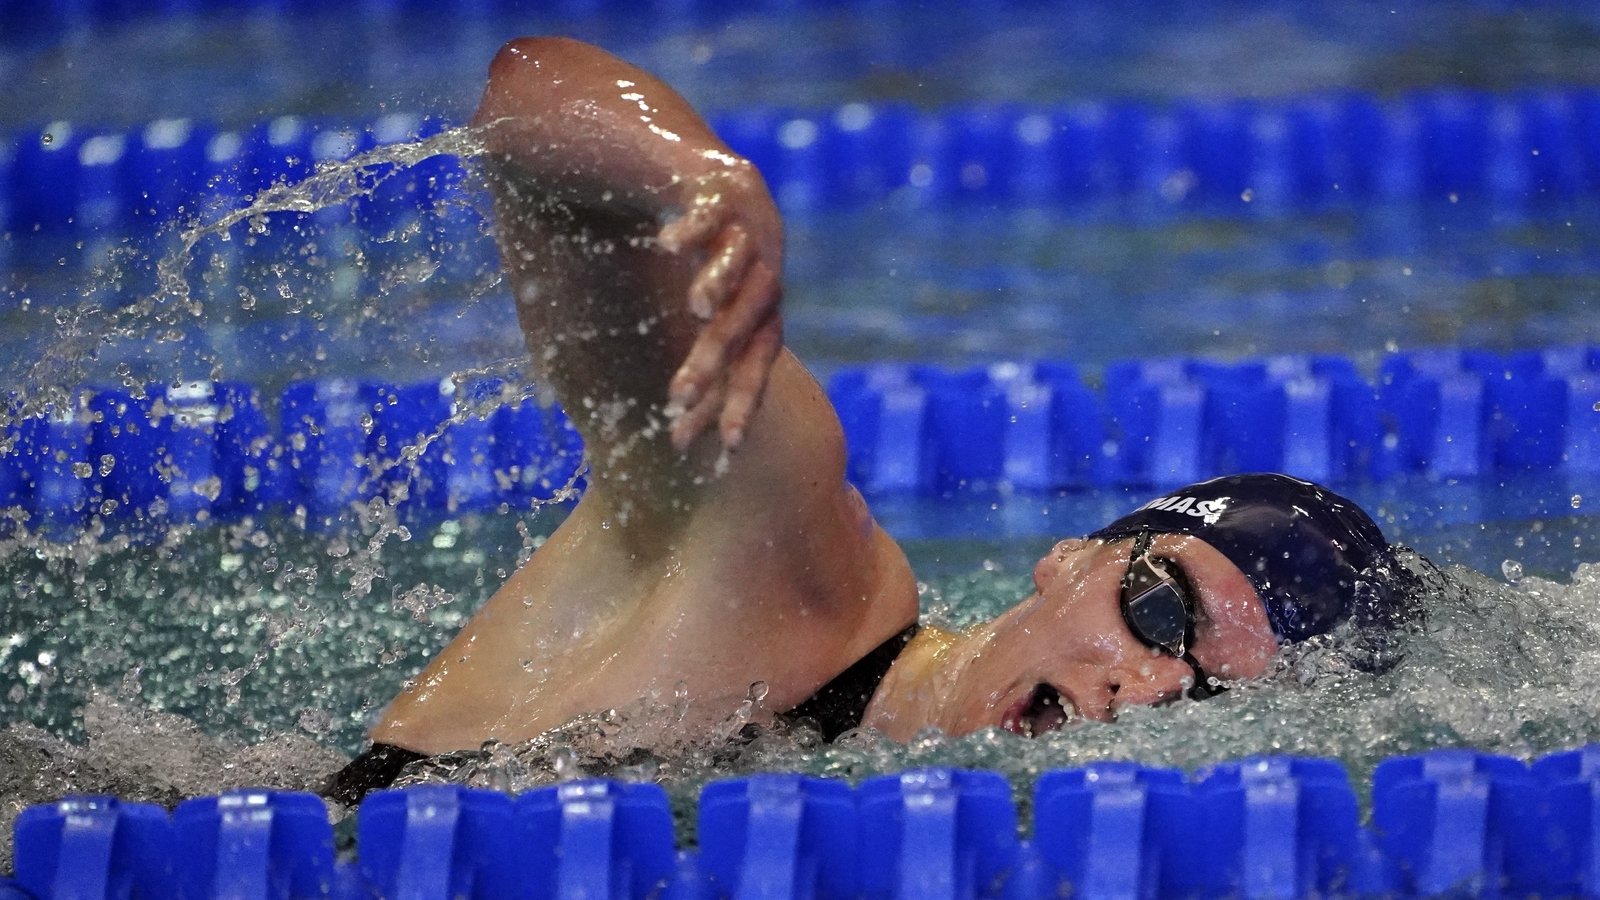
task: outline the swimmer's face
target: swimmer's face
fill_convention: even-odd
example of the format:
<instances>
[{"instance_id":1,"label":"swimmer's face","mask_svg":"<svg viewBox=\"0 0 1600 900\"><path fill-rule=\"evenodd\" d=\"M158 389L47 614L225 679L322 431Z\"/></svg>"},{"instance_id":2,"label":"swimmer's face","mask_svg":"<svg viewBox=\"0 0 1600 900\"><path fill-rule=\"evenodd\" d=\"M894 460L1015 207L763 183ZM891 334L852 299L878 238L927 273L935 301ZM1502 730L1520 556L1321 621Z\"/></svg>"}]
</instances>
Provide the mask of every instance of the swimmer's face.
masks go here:
<instances>
[{"instance_id":1,"label":"swimmer's face","mask_svg":"<svg viewBox=\"0 0 1600 900\"><path fill-rule=\"evenodd\" d=\"M943 718L948 732L958 735L984 726L999 726L1023 735L1037 735L1075 719L1112 720L1121 706L1159 704L1182 697L1194 680L1193 670L1185 662L1147 646L1131 633L1120 611L1121 584L1134 540L1106 542L1078 538L1061 542L1034 567L1035 593L992 623L981 640L981 647L957 676ZM1157 535L1149 552L1174 561L1183 570L1194 593L1196 630L1190 650L1205 671L1228 682L1262 675L1278 645L1262 603L1243 573L1204 540L1178 535Z\"/></svg>"}]
</instances>

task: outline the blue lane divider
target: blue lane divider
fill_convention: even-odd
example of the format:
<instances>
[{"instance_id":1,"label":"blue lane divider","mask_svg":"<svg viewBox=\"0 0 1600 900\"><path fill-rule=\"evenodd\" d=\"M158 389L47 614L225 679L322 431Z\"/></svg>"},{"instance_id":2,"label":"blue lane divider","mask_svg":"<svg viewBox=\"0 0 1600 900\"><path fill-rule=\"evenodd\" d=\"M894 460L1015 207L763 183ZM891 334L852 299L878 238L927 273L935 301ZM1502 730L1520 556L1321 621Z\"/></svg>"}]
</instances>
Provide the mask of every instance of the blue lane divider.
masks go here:
<instances>
[{"instance_id":1,"label":"blue lane divider","mask_svg":"<svg viewBox=\"0 0 1600 900\"><path fill-rule=\"evenodd\" d=\"M1162 880L1176 878L1184 862L1186 817L1192 812L1182 773L1172 769L1150 768L1131 763L1102 763L1084 769L1045 773L1035 785L1035 845L1045 861L1086 900L1146 900L1162 892Z\"/></svg>"},{"instance_id":2,"label":"blue lane divider","mask_svg":"<svg viewBox=\"0 0 1600 900\"><path fill-rule=\"evenodd\" d=\"M1280 471L1333 485L1415 474L1451 479L1528 471L1600 473L1600 349L1576 346L1500 355L1454 348L1389 354L1370 384L1348 359L1335 356L1290 356L1225 363L1201 359L1157 359L1112 364L1094 391L1070 363L1001 363L953 372L922 365L889 364L841 369L828 387L847 439L849 478L868 494L946 495L988 491L1051 492L1109 486L1166 487L1241 471ZM504 381L485 377L459 385L450 380L401 386L375 381L336 379L290 384L273 405L244 383L216 382L81 391L9 432L0 448L0 508L19 508L32 529L63 540L97 525L131 536L158 534L168 526L275 511L303 515L308 527L331 527L351 514L352 507L382 499L408 523L552 500L573 480L582 462L582 439L560 409L509 396Z\"/></svg>"},{"instance_id":3,"label":"blue lane divider","mask_svg":"<svg viewBox=\"0 0 1600 900\"><path fill-rule=\"evenodd\" d=\"M1253 900L1280 900L1315 895L1379 895L1388 891L1370 833L1360 829L1358 801L1341 766L1328 760L1265 758L1216 766L1194 789L1214 851L1203 854L1200 861L1205 895L1221 897L1237 896Z\"/></svg>"},{"instance_id":4,"label":"blue lane divider","mask_svg":"<svg viewBox=\"0 0 1600 900\"><path fill-rule=\"evenodd\" d=\"M1131 103L1090 103L1067 106L984 104L926 113L901 105L849 105L832 110L745 109L719 116L711 123L731 147L756 162L786 212L860 207L897 195L928 205L1090 204L1111 200L1152 208L1245 215L1349 202L1446 201L1477 197L1514 209L1582 196L1600 187L1600 93L1590 88L1552 89L1500 95L1449 88L1388 99L1354 93L1273 100L1184 101L1168 111ZM60 124L16 136L0 176L0 205L9 211L0 228L17 234L100 236L143 232L198 213L211 203L256 193L275 182L303 179L318 164L338 162L377 145L435 134L444 123L402 112L364 123L313 121L287 115L236 132L189 120L160 120L125 133ZM355 203L356 209L273 213L266 222L276 234L309 219L323 226L350 225L376 236L397 234L417 216L432 217L462 177L459 161L436 159Z\"/></svg>"},{"instance_id":5,"label":"blue lane divider","mask_svg":"<svg viewBox=\"0 0 1600 900\"><path fill-rule=\"evenodd\" d=\"M699 802L700 866L722 893L737 900L842 900L856 896L857 848L855 838L857 826L854 798L848 786L840 782L788 774L768 774L735 781L716 782L703 789Z\"/></svg>"},{"instance_id":6,"label":"blue lane divider","mask_svg":"<svg viewBox=\"0 0 1600 900\"><path fill-rule=\"evenodd\" d=\"M1582 749L1548 756L1535 762L1532 771L1545 787L1549 812L1553 825L1546 833L1548 838L1542 850L1541 882L1551 894L1565 896L1600 897L1600 746L1591 745Z\"/></svg>"},{"instance_id":7,"label":"blue lane divider","mask_svg":"<svg viewBox=\"0 0 1600 900\"><path fill-rule=\"evenodd\" d=\"M858 790L860 895L871 900L961 900L995 896L1017 852L1016 814L1007 782L998 773L944 769L921 769L866 780Z\"/></svg>"},{"instance_id":8,"label":"blue lane divider","mask_svg":"<svg viewBox=\"0 0 1600 900\"><path fill-rule=\"evenodd\" d=\"M70 537L84 525L90 515L96 469L91 457L93 436L90 411L79 395L52 409L45 416L24 421L13 435L14 446L7 458L11 466L13 491L11 501L29 512L37 530L53 537Z\"/></svg>"},{"instance_id":9,"label":"blue lane divider","mask_svg":"<svg viewBox=\"0 0 1600 900\"><path fill-rule=\"evenodd\" d=\"M515 820L511 798L501 793L450 786L427 786L405 790L392 790L375 793L362 804L358 823L359 871L361 878L380 896L397 900L496 900L517 895Z\"/></svg>"},{"instance_id":10,"label":"blue lane divider","mask_svg":"<svg viewBox=\"0 0 1600 900\"><path fill-rule=\"evenodd\" d=\"M173 828L166 811L157 805L120 802L113 797L70 797L54 805L29 807L20 814L14 826L15 884L36 900L122 900L126 898L171 896L173 892Z\"/></svg>"},{"instance_id":11,"label":"blue lane divider","mask_svg":"<svg viewBox=\"0 0 1600 900\"><path fill-rule=\"evenodd\" d=\"M1391 883L1408 896L1434 896L1457 890L1484 897L1523 896L1538 890L1537 857L1540 847L1541 791L1525 765L1515 759L1463 750L1453 750L1384 761L1373 774L1374 825L1383 835Z\"/></svg>"},{"instance_id":12,"label":"blue lane divider","mask_svg":"<svg viewBox=\"0 0 1600 900\"><path fill-rule=\"evenodd\" d=\"M759 165L785 209L793 212L874 202L897 191L924 203L1070 203L1123 198L1162 207L1198 208L1214 212L1276 211L1353 200L1426 200L1481 196L1512 206L1573 197L1593 186L1600 153L1592 126L1596 112L1593 92L1556 90L1504 96L1443 88L1389 100L1354 93L1278 100L1187 101L1168 111L1133 104L1093 103L1062 107L982 105L924 115L900 106L851 105L832 111L743 110L717 118L712 124L731 146Z\"/></svg>"},{"instance_id":13,"label":"blue lane divider","mask_svg":"<svg viewBox=\"0 0 1600 900\"><path fill-rule=\"evenodd\" d=\"M328 896L335 888L334 837L325 806L313 795L269 790L247 790L185 801L173 812L174 854L186 864L175 867L177 896L183 900L237 899L243 900L297 900Z\"/></svg>"},{"instance_id":14,"label":"blue lane divider","mask_svg":"<svg viewBox=\"0 0 1600 900\"><path fill-rule=\"evenodd\" d=\"M1357 802L1342 769L1333 761L1271 757L1220 764L1186 782L1180 772L1116 763L1043 775L1035 786L1035 840L1019 842L1009 786L998 774L933 768L873 779L853 791L842 783L783 774L708 785L700 800L701 863L692 853L673 855L671 816L664 793L656 786L587 781L534 791L519 798L459 787L417 788L376 793L361 806L359 865L334 865L327 816L318 797L271 791L242 791L186 802L169 818L160 808L88 796L25 810L16 825L17 890L38 900L134 896L251 897L359 896L644 897L871 896L1047 896L1291 898L1336 895L1435 895L1456 889L1475 897L1594 894L1593 784L1600 772L1600 745L1539 759L1532 768L1507 758L1451 749L1389 760L1374 775L1374 835L1357 824Z\"/></svg>"},{"instance_id":15,"label":"blue lane divider","mask_svg":"<svg viewBox=\"0 0 1600 900\"><path fill-rule=\"evenodd\" d=\"M517 809L527 869L524 895L532 900L645 900L670 878L675 870L672 814L664 790L653 784L626 785L589 779L529 792L518 799Z\"/></svg>"},{"instance_id":16,"label":"blue lane divider","mask_svg":"<svg viewBox=\"0 0 1600 900\"><path fill-rule=\"evenodd\" d=\"M1342 767L1332 760L1263 756L1218 764L1187 778L1180 771L1116 762L1041 774L1033 789L1033 838L1020 841L1010 785L996 772L924 768L870 779L854 790L844 782L786 773L711 783L700 792L697 851L674 849L672 814L664 790L654 785L579 780L512 796L451 785L376 792L359 808L357 860L336 862L326 807L315 795L248 789L184 802L174 811L102 797L75 797L22 811L15 825L16 878L0 885L5 900L290 900L336 898L551 900L755 900L847 897L1132 900L1295 900L1335 896L1515 898L1600 895L1600 744L1524 762L1453 748L1386 760L1373 775L1371 828L1361 826L1358 800Z\"/></svg>"},{"instance_id":17,"label":"blue lane divider","mask_svg":"<svg viewBox=\"0 0 1600 900\"><path fill-rule=\"evenodd\" d=\"M1566 347L1504 355L1441 348L1385 356L1375 384L1364 379L1350 360L1335 356L1290 356L1225 363L1194 358L1118 362L1106 367L1100 392L1089 391L1068 366L1004 364L951 373L898 364L846 368L837 372L828 387L847 436L850 476L865 492L937 495L1002 486L1031 492L1114 485L1166 487L1233 472L1281 471L1323 483L1386 479L1415 472L1446 479L1530 470L1600 472L1600 353L1589 347Z\"/></svg>"}]
</instances>

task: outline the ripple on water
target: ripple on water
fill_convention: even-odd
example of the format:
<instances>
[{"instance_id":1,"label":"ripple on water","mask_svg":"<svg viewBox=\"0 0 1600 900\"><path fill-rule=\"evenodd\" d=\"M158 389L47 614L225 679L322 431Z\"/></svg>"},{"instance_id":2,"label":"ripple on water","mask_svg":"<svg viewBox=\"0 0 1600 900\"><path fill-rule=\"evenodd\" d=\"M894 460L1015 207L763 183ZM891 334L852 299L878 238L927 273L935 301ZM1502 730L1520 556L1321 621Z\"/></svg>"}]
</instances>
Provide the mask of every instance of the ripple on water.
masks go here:
<instances>
[{"instance_id":1,"label":"ripple on water","mask_svg":"<svg viewBox=\"0 0 1600 900\"><path fill-rule=\"evenodd\" d=\"M69 792L101 791L164 803L251 783L309 790L348 759L374 711L432 655L499 582L529 551L530 535L549 531L554 516L463 518L450 526L460 543L432 542L429 531L376 546L358 573L327 553L336 540L346 553L364 543L303 532L279 520L194 531L159 547L131 546L44 558L15 548L1 559L0 695L8 728L0 734L0 794L8 798L5 815ZM861 731L825 746L810 729L781 722L753 701L694 728L711 739L686 741L681 707L661 698L580 719L530 743L448 755L413 766L406 781L450 781L514 791L588 774L660 782L672 795L687 838L698 788L708 780L775 769L858 780L923 764L984 767L1009 775L1022 802L1039 772L1112 758L1190 769L1250 754L1287 753L1340 758L1360 781L1385 757L1443 746L1468 746L1525 757L1600 739L1600 566L1585 564L1563 582L1528 575L1509 585L1458 566L1434 578L1425 623L1397 638L1401 661L1382 675L1361 670L1350 635L1328 636L1282 652L1272 675L1206 702L1127 710L1114 725L1083 724L1030 741L992 728L956 739L931 731L904 745ZM958 622L992 613L1024 595L1026 581L1007 565L980 560L935 570L922 591L926 614ZM364 595L349 588L357 579L373 587Z\"/></svg>"}]
</instances>

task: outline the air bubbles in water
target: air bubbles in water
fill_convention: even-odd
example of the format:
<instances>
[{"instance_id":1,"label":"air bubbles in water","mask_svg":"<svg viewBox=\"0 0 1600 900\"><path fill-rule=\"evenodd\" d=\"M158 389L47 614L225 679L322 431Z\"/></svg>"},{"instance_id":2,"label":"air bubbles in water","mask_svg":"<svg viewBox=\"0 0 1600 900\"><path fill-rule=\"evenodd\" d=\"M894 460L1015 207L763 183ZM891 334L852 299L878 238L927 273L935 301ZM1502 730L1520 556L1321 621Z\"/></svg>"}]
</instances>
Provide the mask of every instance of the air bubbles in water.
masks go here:
<instances>
[{"instance_id":1,"label":"air bubbles in water","mask_svg":"<svg viewBox=\"0 0 1600 900\"><path fill-rule=\"evenodd\" d=\"M144 668L136 666L125 673L121 685L120 692L123 697L131 698L140 694L143 688L140 677Z\"/></svg>"},{"instance_id":2,"label":"air bubbles in water","mask_svg":"<svg viewBox=\"0 0 1600 900\"><path fill-rule=\"evenodd\" d=\"M1503 575L1508 583L1515 584L1523 578L1524 571L1521 563L1515 560L1507 559L1502 562L1501 569Z\"/></svg>"},{"instance_id":3,"label":"air bubbles in water","mask_svg":"<svg viewBox=\"0 0 1600 900\"><path fill-rule=\"evenodd\" d=\"M557 779L561 781L568 781L584 777L584 773L581 767L578 754L572 747L558 747L551 754L551 766Z\"/></svg>"},{"instance_id":4,"label":"air bubbles in water","mask_svg":"<svg viewBox=\"0 0 1600 900\"><path fill-rule=\"evenodd\" d=\"M307 707L299 715L297 724L304 731L314 736L319 736L326 733L332 725L332 720L329 713L319 708Z\"/></svg>"}]
</instances>

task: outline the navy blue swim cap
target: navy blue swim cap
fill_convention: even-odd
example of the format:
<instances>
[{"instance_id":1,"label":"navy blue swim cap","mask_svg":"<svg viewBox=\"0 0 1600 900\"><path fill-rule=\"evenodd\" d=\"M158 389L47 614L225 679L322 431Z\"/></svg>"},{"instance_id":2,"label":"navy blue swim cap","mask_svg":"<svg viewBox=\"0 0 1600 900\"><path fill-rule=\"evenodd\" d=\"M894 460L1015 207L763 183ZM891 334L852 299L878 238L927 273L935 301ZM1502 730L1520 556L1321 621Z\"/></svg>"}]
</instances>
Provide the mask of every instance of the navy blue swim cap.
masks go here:
<instances>
[{"instance_id":1,"label":"navy blue swim cap","mask_svg":"<svg viewBox=\"0 0 1600 900\"><path fill-rule=\"evenodd\" d=\"M1353 502L1317 485L1280 474L1246 474L1221 477L1182 488L1154 500L1088 537L1109 540L1133 536L1143 531L1189 535L1200 538L1223 554L1245 574L1264 604L1273 631L1282 641L1295 642L1326 632L1350 618L1360 625L1390 627L1411 618L1418 579L1397 558L1375 522Z\"/></svg>"}]
</instances>

